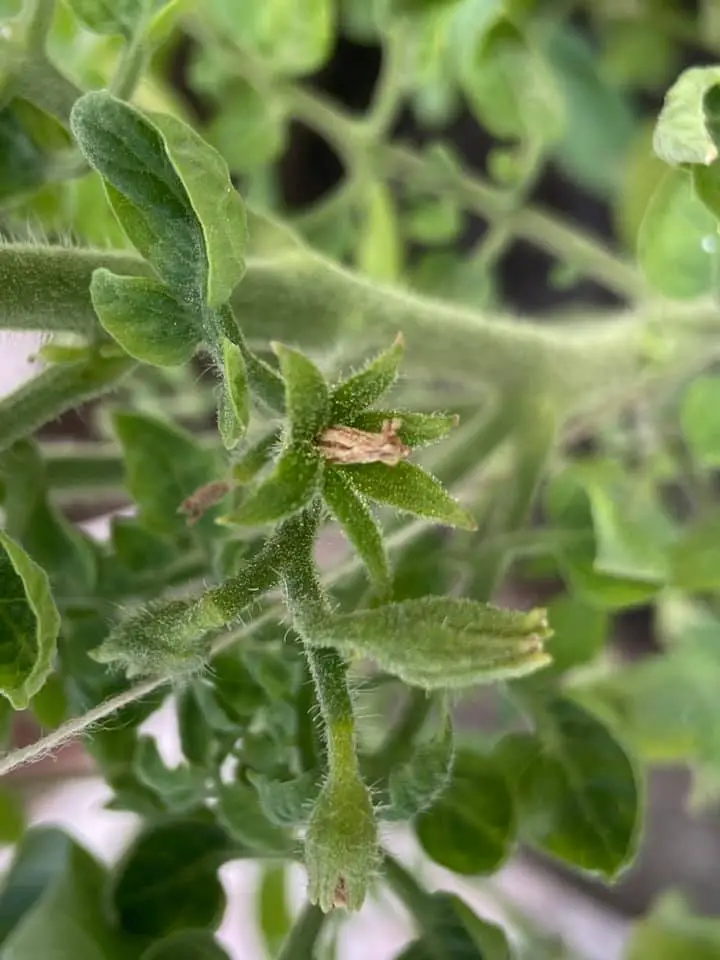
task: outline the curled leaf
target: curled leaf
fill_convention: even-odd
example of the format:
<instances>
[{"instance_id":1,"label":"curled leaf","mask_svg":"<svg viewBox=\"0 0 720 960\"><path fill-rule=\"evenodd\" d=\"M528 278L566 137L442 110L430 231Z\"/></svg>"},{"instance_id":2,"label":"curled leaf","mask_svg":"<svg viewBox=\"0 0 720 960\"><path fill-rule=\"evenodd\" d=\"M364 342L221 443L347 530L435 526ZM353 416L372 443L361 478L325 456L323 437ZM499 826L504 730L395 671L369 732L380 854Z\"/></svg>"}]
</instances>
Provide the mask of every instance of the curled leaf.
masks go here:
<instances>
[{"instance_id":1,"label":"curled leaf","mask_svg":"<svg viewBox=\"0 0 720 960\"><path fill-rule=\"evenodd\" d=\"M51 671L60 624L60 618L51 594L47 574L25 552L21 547L4 532L0 531L0 693L5 696L16 710L25 709L34 695L40 690Z\"/></svg>"}]
</instances>

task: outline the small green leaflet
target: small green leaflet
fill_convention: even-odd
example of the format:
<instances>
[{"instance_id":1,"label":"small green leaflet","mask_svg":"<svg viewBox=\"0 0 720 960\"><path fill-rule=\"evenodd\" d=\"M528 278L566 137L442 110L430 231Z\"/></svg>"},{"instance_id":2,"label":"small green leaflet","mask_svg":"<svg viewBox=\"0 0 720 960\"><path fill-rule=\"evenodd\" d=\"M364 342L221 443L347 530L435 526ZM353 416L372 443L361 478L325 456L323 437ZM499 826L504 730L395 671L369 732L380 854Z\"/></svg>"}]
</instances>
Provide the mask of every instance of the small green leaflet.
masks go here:
<instances>
[{"instance_id":1,"label":"small green leaflet","mask_svg":"<svg viewBox=\"0 0 720 960\"><path fill-rule=\"evenodd\" d=\"M83 95L74 105L71 116L71 129L87 161L103 176L111 203L127 236L151 264L160 277L183 302L218 307L225 303L244 273L244 253L247 229L243 203L230 182L227 166L218 153L180 120L166 115L149 116L100 90Z\"/></svg>"},{"instance_id":2,"label":"small green leaflet","mask_svg":"<svg viewBox=\"0 0 720 960\"><path fill-rule=\"evenodd\" d=\"M388 589L390 582L390 568L381 531L367 504L354 488L341 469L327 467L324 474L323 497L334 517L341 524L345 534L363 561L374 584L382 591Z\"/></svg>"},{"instance_id":3,"label":"small green leaflet","mask_svg":"<svg viewBox=\"0 0 720 960\"><path fill-rule=\"evenodd\" d=\"M167 4L168 0L66 0L75 14L87 27L99 34L122 35L129 41L139 28L145 25L147 17Z\"/></svg>"},{"instance_id":4,"label":"small green leaflet","mask_svg":"<svg viewBox=\"0 0 720 960\"><path fill-rule=\"evenodd\" d=\"M5 696L16 710L25 709L34 695L39 691L51 671L60 625L60 618L51 594L47 574L5 532L0 531L0 693Z\"/></svg>"},{"instance_id":5,"label":"small green leaflet","mask_svg":"<svg viewBox=\"0 0 720 960\"><path fill-rule=\"evenodd\" d=\"M218 415L218 424L221 436L226 449L234 449L247 432L250 415L250 399L246 365L241 349L227 338L222 337L222 349L224 380Z\"/></svg>"},{"instance_id":6,"label":"small green leaflet","mask_svg":"<svg viewBox=\"0 0 720 960\"><path fill-rule=\"evenodd\" d=\"M236 510L220 519L221 524L260 525L275 522L296 513L309 503L319 488L323 467L321 457L310 444L297 444L289 447L281 453L271 473L245 501Z\"/></svg>"},{"instance_id":7,"label":"small green leaflet","mask_svg":"<svg viewBox=\"0 0 720 960\"><path fill-rule=\"evenodd\" d=\"M104 268L99 268L93 272L90 290L93 305L103 328L134 358L158 366L174 366L188 362L202 337L201 317L196 309L176 299L164 285L150 278L119 276Z\"/></svg>"},{"instance_id":8,"label":"small green leaflet","mask_svg":"<svg viewBox=\"0 0 720 960\"><path fill-rule=\"evenodd\" d=\"M312 443L323 428L328 425L329 405L329 393L325 378L313 362L299 352L278 343L273 343L272 347L279 360L281 373L285 382L285 407L289 423L290 440L294 443Z\"/></svg>"},{"instance_id":9,"label":"small green leaflet","mask_svg":"<svg viewBox=\"0 0 720 960\"><path fill-rule=\"evenodd\" d=\"M392 346L367 363L365 367L341 383L332 390L330 398L330 412L329 421L331 425L350 423L352 418L374 403L395 383L404 352L404 338L399 334Z\"/></svg>"},{"instance_id":10,"label":"small green leaflet","mask_svg":"<svg viewBox=\"0 0 720 960\"><path fill-rule=\"evenodd\" d=\"M444 488L440 482L420 467L404 460L393 466L378 462L347 465L341 468L353 487L362 495L378 503L391 506L398 510L449 525L471 530L476 529L476 522Z\"/></svg>"}]
</instances>

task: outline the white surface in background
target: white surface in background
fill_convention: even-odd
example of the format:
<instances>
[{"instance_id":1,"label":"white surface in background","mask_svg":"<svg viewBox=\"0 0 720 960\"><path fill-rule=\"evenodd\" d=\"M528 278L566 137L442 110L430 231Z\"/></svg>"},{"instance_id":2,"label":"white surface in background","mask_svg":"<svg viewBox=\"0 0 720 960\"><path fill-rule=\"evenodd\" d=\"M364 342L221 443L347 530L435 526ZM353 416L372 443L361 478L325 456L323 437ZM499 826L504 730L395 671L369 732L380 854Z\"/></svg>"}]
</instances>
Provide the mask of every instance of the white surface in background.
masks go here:
<instances>
[{"instance_id":1,"label":"white surface in background","mask_svg":"<svg viewBox=\"0 0 720 960\"><path fill-rule=\"evenodd\" d=\"M42 335L32 332L1 332L0 337L0 398L14 390L31 377L36 375L42 368L42 364L38 361L33 362L30 358L37 350L42 342Z\"/></svg>"}]
</instances>

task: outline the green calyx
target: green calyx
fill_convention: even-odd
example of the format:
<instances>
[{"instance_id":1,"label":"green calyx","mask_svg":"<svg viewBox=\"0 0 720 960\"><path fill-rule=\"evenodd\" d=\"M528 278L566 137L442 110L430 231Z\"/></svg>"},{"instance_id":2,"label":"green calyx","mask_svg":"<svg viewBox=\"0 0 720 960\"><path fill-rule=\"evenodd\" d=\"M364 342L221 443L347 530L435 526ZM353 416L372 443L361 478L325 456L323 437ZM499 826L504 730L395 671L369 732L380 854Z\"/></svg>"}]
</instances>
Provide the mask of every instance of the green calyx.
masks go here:
<instances>
[{"instance_id":1,"label":"green calyx","mask_svg":"<svg viewBox=\"0 0 720 960\"><path fill-rule=\"evenodd\" d=\"M325 913L340 906L355 912L362 907L369 885L377 873L379 862L378 834L370 793L358 774L339 776L330 776L322 789L313 809L305 839L305 862L308 875L308 895L311 902L318 905Z\"/></svg>"}]
</instances>

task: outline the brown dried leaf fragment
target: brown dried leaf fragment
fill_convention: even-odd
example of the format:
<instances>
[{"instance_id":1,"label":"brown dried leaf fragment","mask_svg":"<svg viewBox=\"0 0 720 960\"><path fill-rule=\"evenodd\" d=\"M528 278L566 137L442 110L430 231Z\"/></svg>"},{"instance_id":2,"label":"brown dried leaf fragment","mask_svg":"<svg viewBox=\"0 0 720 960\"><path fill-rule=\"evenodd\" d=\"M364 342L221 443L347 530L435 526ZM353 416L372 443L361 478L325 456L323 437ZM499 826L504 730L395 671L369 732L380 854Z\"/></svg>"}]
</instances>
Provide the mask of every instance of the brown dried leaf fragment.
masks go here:
<instances>
[{"instance_id":1,"label":"brown dried leaf fragment","mask_svg":"<svg viewBox=\"0 0 720 960\"><path fill-rule=\"evenodd\" d=\"M213 481L199 488L183 501L178 509L178 513L186 514L188 518L187 522L189 526L193 525L201 519L207 510L219 503L231 489L232 484L226 481Z\"/></svg>"},{"instance_id":2,"label":"brown dried leaf fragment","mask_svg":"<svg viewBox=\"0 0 720 960\"><path fill-rule=\"evenodd\" d=\"M403 443L397 433L402 424L401 419L385 420L380 433L375 433L341 425L329 427L319 436L317 443L318 449L329 462L343 464L358 464L380 462L393 467L410 455L412 449Z\"/></svg>"}]
</instances>

